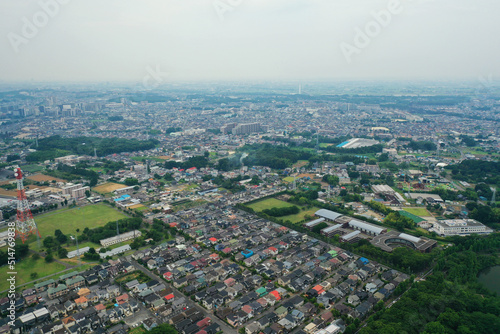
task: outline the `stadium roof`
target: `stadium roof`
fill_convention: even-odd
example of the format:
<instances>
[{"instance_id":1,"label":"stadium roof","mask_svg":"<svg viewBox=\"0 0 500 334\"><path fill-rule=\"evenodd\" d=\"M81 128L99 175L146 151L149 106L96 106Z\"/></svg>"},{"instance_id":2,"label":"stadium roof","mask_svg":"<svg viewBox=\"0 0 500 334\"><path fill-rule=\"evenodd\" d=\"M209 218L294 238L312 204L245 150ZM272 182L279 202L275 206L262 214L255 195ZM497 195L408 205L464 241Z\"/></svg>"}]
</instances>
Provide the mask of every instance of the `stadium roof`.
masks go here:
<instances>
[{"instance_id":1,"label":"stadium roof","mask_svg":"<svg viewBox=\"0 0 500 334\"><path fill-rule=\"evenodd\" d=\"M325 209L321 209L317 211L316 211L315 215L321 217L326 218L324 219L334 220L339 217L343 215L342 214L329 210Z\"/></svg>"}]
</instances>

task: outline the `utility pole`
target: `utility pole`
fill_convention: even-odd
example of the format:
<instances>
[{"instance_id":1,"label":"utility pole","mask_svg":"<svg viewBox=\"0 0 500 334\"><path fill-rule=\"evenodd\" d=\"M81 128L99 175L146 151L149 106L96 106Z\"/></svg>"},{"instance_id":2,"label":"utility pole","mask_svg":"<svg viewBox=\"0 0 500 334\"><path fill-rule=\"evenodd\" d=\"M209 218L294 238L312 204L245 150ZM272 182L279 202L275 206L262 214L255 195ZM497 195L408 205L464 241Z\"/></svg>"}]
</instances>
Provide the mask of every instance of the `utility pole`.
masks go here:
<instances>
[{"instance_id":1,"label":"utility pole","mask_svg":"<svg viewBox=\"0 0 500 334\"><path fill-rule=\"evenodd\" d=\"M77 247L77 254L78 264L80 267L81 263L79 248L77 234L75 234L76 243Z\"/></svg>"}]
</instances>

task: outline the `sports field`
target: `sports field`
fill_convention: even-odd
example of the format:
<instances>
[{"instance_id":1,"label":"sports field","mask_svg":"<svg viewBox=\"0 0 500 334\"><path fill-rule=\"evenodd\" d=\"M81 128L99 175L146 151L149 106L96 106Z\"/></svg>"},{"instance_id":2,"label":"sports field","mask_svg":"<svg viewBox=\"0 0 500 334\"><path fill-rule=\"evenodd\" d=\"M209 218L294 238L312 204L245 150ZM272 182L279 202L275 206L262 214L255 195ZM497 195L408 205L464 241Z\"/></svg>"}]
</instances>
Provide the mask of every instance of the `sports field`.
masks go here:
<instances>
[{"instance_id":1,"label":"sports field","mask_svg":"<svg viewBox=\"0 0 500 334\"><path fill-rule=\"evenodd\" d=\"M417 216L421 216L428 217L433 216L424 208L404 208L403 210L410 213L415 215Z\"/></svg>"},{"instance_id":2,"label":"sports field","mask_svg":"<svg viewBox=\"0 0 500 334\"><path fill-rule=\"evenodd\" d=\"M110 193L118 189L121 189L127 187L126 185L110 182L103 184L93 188L93 191L95 191L102 194L109 193Z\"/></svg>"},{"instance_id":3,"label":"sports field","mask_svg":"<svg viewBox=\"0 0 500 334\"><path fill-rule=\"evenodd\" d=\"M34 173L43 171L44 167L39 165L34 164L32 165L23 165L21 168L23 172L25 171L27 172Z\"/></svg>"},{"instance_id":4,"label":"sports field","mask_svg":"<svg viewBox=\"0 0 500 334\"><path fill-rule=\"evenodd\" d=\"M147 210L148 208L142 204L135 204L137 205L133 205L129 207L127 208L129 209L134 209L140 211Z\"/></svg>"},{"instance_id":5,"label":"sports field","mask_svg":"<svg viewBox=\"0 0 500 334\"><path fill-rule=\"evenodd\" d=\"M411 219L416 223L418 223L424 221L424 219L418 216L406 211L402 210L403 211L399 211L400 215L404 216Z\"/></svg>"},{"instance_id":6,"label":"sports field","mask_svg":"<svg viewBox=\"0 0 500 334\"><path fill-rule=\"evenodd\" d=\"M55 211L36 217L35 220L42 237L53 235L55 230L60 229L64 235L65 234L75 233L77 228L82 230L86 227L91 228L102 226L111 221L115 221L126 217L124 214L104 204L97 204L95 205L88 205L80 208L64 209Z\"/></svg>"}]
</instances>

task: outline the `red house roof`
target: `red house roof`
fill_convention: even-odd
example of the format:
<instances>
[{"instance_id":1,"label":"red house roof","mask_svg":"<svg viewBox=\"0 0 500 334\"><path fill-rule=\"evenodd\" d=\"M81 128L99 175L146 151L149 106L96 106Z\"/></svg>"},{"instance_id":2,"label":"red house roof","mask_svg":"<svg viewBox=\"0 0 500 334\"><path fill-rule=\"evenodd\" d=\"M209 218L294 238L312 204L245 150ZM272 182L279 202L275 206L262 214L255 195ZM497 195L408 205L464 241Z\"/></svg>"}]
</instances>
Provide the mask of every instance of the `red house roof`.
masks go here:
<instances>
[{"instance_id":1,"label":"red house roof","mask_svg":"<svg viewBox=\"0 0 500 334\"><path fill-rule=\"evenodd\" d=\"M249 305L245 305L240 309L243 311L248 314L253 313L253 310L251 306Z\"/></svg>"},{"instance_id":2,"label":"red house roof","mask_svg":"<svg viewBox=\"0 0 500 334\"><path fill-rule=\"evenodd\" d=\"M281 300L281 298L277 290L273 290L275 291L271 291L270 294L272 294L275 298L276 296L276 300Z\"/></svg>"},{"instance_id":3,"label":"red house roof","mask_svg":"<svg viewBox=\"0 0 500 334\"><path fill-rule=\"evenodd\" d=\"M105 305L101 304L97 304L99 305L95 305L95 309L98 311L100 311L106 309Z\"/></svg>"},{"instance_id":4,"label":"red house roof","mask_svg":"<svg viewBox=\"0 0 500 334\"><path fill-rule=\"evenodd\" d=\"M164 298L168 301L172 300L175 297L173 293L166 295Z\"/></svg>"},{"instance_id":5,"label":"red house roof","mask_svg":"<svg viewBox=\"0 0 500 334\"><path fill-rule=\"evenodd\" d=\"M203 328L210 325L211 323L211 319L208 317L207 317L203 319L199 321L198 321L196 325L200 328Z\"/></svg>"}]
</instances>

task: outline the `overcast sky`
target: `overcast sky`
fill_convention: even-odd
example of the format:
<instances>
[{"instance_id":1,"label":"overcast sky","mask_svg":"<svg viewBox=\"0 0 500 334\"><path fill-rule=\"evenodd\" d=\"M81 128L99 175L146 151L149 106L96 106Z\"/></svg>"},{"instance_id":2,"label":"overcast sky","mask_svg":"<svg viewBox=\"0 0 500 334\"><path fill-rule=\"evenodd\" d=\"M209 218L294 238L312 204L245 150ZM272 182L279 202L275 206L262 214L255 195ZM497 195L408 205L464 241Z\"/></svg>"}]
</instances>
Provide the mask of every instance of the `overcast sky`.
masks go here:
<instances>
[{"instance_id":1,"label":"overcast sky","mask_svg":"<svg viewBox=\"0 0 500 334\"><path fill-rule=\"evenodd\" d=\"M168 72L168 81L189 80L295 80L392 79L474 79L487 76L500 77L500 0L221 0L0 0L0 81L142 81L151 69L159 68L163 72ZM52 16L44 14L41 3L57 3L63 2ZM376 21L373 12L391 13L390 17L382 14L382 25ZM33 23L39 24L38 32L28 29ZM367 29L371 36L360 37L359 32Z\"/></svg>"}]
</instances>

